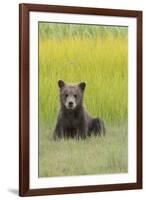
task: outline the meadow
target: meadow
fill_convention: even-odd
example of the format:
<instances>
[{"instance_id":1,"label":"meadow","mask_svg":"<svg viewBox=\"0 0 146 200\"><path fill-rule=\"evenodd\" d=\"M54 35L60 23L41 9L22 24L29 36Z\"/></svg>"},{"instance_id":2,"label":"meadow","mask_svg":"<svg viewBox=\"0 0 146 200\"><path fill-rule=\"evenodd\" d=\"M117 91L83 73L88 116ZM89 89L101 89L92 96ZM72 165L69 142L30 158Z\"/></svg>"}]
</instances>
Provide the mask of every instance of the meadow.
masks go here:
<instances>
[{"instance_id":1,"label":"meadow","mask_svg":"<svg viewBox=\"0 0 146 200\"><path fill-rule=\"evenodd\" d=\"M128 115L127 111L128 85L128 29L124 27L98 26L65 24L43 23L39 24L39 176L43 177L52 176L63 176L78 175L95 174L118 173L126 173L128 169L128 148L127 121ZM106 137L92 137L85 140L78 141L73 139L57 141L53 141L52 135L56 120L57 115L59 108L59 89L57 83L60 79L70 83L78 83L85 80L87 86L85 90L84 102L87 109L93 116L99 116L105 121L106 127Z\"/></svg>"}]
</instances>

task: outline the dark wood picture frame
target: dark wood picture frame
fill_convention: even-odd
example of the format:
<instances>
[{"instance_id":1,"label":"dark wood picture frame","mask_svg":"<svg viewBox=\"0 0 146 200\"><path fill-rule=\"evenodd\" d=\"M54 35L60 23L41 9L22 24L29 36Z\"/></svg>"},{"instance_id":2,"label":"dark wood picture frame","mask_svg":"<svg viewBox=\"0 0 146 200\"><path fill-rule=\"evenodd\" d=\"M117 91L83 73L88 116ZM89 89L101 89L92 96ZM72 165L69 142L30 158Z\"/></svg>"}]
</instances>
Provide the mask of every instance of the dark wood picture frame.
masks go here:
<instances>
[{"instance_id":1,"label":"dark wood picture frame","mask_svg":"<svg viewBox=\"0 0 146 200\"><path fill-rule=\"evenodd\" d=\"M89 192L108 191L117 190L138 189L142 189L142 11L124 10L119 10L98 8L76 7L71 7L65 6L30 4L20 4L19 7L19 77L20 75L19 82L19 134L20 132L19 139L19 195L22 196L45 195L65 194L70 193L82 193ZM30 189L29 182L29 148L30 150L29 143L29 12L32 11L47 12L64 13L83 14L92 15L128 17L132 17L136 18L137 22L137 179L136 183L111 184L105 185L76 186L72 187L47 188L41 189Z\"/></svg>"}]
</instances>

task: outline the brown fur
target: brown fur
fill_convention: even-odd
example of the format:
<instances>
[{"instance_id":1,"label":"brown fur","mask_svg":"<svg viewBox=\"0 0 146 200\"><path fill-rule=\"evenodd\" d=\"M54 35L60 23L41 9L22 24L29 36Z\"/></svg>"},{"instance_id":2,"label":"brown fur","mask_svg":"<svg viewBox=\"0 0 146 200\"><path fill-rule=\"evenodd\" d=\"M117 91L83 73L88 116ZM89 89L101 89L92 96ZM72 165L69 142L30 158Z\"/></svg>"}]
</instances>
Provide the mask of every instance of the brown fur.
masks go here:
<instances>
[{"instance_id":1,"label":"brown fur","mask_svg":"<svg viewBox=\"0 0 146 200\"><path fill-rule=\"evenodd\" d=\"M57 82L60 88L60 105L61 103L60 109L57 120L56 126L54 132L54 139L61 138L75 138L80 139L78 138L84 139L88 136L95 135L101 135L101 133L105 134L105 129L104 124L102 120L98 118L92 118L85 109L83 105L83 97L84 91L86 84L83 82L79 83L81 84L71 85L66 84L61 80Z\"/></svg>"}]
</instances>

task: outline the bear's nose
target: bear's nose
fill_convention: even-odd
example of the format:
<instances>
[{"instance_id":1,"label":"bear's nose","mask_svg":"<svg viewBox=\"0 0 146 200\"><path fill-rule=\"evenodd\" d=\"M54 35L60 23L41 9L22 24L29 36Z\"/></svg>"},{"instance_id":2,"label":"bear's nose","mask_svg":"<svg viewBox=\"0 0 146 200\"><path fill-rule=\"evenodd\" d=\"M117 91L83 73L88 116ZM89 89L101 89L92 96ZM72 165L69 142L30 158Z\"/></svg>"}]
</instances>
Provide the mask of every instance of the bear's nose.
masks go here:
<instances>
[{"instance_id":1,"label":"bear's nose","mask_svg":"<svg viewBox=\"0 0 146 200\"><path fill-rule=\"evenodd\" d=\"M69 103L70 108L72 105L73 107L73 102L71 100Z\"/></svg>"}]
</instances>

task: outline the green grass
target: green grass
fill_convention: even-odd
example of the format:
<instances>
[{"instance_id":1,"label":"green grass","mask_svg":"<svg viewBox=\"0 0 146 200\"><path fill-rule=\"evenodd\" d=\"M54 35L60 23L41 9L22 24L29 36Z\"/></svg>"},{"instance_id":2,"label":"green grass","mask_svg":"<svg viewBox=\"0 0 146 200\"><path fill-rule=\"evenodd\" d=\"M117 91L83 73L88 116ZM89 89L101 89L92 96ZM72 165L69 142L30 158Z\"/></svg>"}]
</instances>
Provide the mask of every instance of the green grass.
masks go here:
<instances>
[{"instance_id":1,"label":"green grass","mask_svg":"<svg viewBox=\"0 0 146 200\"><path fill-rule=\"evenodd\" d=\"M74 139L57 141L57 142L53 141L51 135L51 131L44 127L40 132L40 159L39 168L40 166L39 176L43 177L52 176L62 176L81 175L96 174L119 173L127 172L127 141L127 127L122 125L121 127L108 127L106 137L92 137L85 140L79 141Z\"/></svg>"},{"instance_id":2,"label":"green grass","mask_svg":"<svg viewBox=\"0 0 146 200\"><path fill-rule=\"evenodd\" d=\"M40 23L39 26L39 128L39 176L53 176L87 174L95 174L114 173L127 172L127 95L128 73L127 69L128 61L128 47L127 28L123 27L92 26L72 25L53 24ZM56 142L52 141L52 133L54 128L59 107L59 91L57 83L59 79L69 82L77 83L81 81L85 81L87 85L85 91L84 102L88 111L94 116L98 116L105 120L107 132L105 138L93 138L83 141L71 140Z\"/></svg>"}]
</instances>

